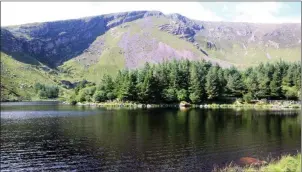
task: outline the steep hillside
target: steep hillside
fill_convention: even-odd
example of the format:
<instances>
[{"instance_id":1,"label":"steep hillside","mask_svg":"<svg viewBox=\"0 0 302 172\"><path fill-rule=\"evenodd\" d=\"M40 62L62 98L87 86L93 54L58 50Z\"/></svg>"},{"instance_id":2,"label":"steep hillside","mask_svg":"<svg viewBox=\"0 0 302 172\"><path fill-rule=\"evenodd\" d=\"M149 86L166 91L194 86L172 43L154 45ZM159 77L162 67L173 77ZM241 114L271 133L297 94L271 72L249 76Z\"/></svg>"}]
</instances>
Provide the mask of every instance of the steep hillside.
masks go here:
<instances>
[{"instance_id":1,"label":"steep hillside","mask_svg":"<svg viewBox=\"0 0 302 172\"><path fill-rule=\"evenodd\" d=\"M156 63L174 59L207 60L225 67L235 66L243 68L264 62L268 62L282 59L286 61L299 61L301 56L301 24L261 24L216 22L207 22L191 20L178 14L165 15L156 11L136 11L89 17L80 19L20 25L1 28L1 51L9 55L15 60L23 64L31 64L27 57L34 59L35 63L41 63L59 71L60 80L67 78L71 81L76 81L84 78L88 80L98 82L101 76L106 73L114 75L118 69L127 68L131 69L141 67L145 62Z\"/></svg>"},{"instance_id":2,"label":"steep hillside","mask_svg":"<svg viewBox=\"0 0 302 172\"><path fill-rule=\"evenodd\" d=\"M55 75L55 71L43 65L31 57L26 56L26 62L32 64L27 64L20 62L16 60L4 53L1 53L1 100L30 100L35 97L34 84L38 82L40 83L52 85L57 85L54 79L51 75Z\"/></svg>"}]
</instances>

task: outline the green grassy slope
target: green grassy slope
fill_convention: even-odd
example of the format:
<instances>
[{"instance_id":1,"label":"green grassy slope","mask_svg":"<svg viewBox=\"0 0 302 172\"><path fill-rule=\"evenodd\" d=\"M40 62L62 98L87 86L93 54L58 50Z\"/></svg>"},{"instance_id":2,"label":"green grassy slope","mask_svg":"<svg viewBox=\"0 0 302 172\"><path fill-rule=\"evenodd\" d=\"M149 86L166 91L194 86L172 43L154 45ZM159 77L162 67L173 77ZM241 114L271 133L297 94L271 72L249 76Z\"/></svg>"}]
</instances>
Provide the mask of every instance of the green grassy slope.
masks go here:
<instances>
[{"instance_id":1,"label":"green grassy slope","mask_svg":"<svg viewBox=\"0 0 302 172\"><path fill-rule=\"evenodd\" d=\"M33 63L31 64L26 64L18 61L4 53L1 52L1 101L12 100L33 100L40 99L36 95L34 88L35 83L40 83L50 85L59 85L59 81L60 77L56 71L47 69L47 68L34 59L29 57L25 57ZM61 86L60 89L66 91ZM33 64L39 64L37 65L31 65Z\"/></svg>"},{"instance_id":2,"label":"green grassy slope","mask_svg":"<svg viewBox=\"0 0 302 172\"><path fill-rule=\"evenodd\" d=\"M62 65L58 67L61 71L66 71L64 72L68 74L68 76L73 76L71 80L74 81L85 79L89 81L95 82L98 83L103 75L106 74L115 75L117 71L124 68L125 66L125 59L122 53L121 54L122 51L120 47L118 47L118 42L119 42L122 35L114 36L109 33L111 32L107 32L107 33L99 37L104 37L105 39L105 44L107 48L106 48L98 58L98 62L96 63L89 64L89 66L87 67L79 62L78 63L77 58L69 60ZM127 30L120 28L118 28L118 32L124 33Z\"/></svg>"}]
</instances>

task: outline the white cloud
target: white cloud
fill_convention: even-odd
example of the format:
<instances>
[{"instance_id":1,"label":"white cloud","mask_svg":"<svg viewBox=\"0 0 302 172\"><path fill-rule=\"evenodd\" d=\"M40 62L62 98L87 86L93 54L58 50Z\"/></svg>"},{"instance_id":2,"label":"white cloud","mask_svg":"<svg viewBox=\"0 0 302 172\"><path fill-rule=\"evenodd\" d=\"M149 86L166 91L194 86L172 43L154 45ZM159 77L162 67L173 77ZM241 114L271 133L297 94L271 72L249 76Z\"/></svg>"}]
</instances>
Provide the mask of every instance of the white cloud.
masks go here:
<instances>
[{"instance_id":1,"label":"white cloud","mask_svg":"<svg viewBox=\"0 0 302 172\"><path fill-rule=\"evenodd\" d=\"M137 10L155 10L160 11L166 14L173 13L178 13L193 19L201 20L220 21L223 19L219 17L213 12L208 9L205 9L200 3L196 2L128 2L1 2L1 21L3 26L9 25L48 21L68 19L79 18L81 17L98 15L110 13L130 11Z\"/></svg>"},{"instance_id":2,"label":"white cloud","mask_svg":"<svg viewBox=\"0 0 302 172\"><path fill-rule=\"evenodd\" d=\"M254 3L248 2L244 2L246 3L240 3L236 5L236 8L234 17L231 21L238 22L242 22L263 23L300 23L301 21L301 15L295 18L281 17L277 17L276 14L281 10L288 7L286 4L278 2L256 2L258 3L252 2Z\"/></svg>"}]
</instances>

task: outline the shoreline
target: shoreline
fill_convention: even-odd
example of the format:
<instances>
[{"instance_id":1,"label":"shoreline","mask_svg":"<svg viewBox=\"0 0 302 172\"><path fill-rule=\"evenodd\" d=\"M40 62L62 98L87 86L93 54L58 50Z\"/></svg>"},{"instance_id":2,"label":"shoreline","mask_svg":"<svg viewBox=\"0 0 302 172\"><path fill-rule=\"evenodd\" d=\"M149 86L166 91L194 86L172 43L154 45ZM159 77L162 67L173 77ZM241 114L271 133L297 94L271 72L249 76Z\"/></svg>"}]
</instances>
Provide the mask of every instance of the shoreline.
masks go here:
<instances>
[{"instance_id":1,"label":"shoreline","mask_svg":"<svg viewBox=\"0 0 302 172\"><path fill-rule=\"evenodd\" d=\"M39 100L10 100L0 101L0 103L4 103L17 102L64 102L62 100L56 99L41 99Z\"/></svg>"},{"instance_id":2,"label":"shoreline","mask_svg":"<svg viewBox=\"0 0 302 172\"><path fill-rule=\"evenodd\" d=\"M284 105L276 104L246 104L248 103L242 104L234 104L236 103L230 104L220 104L216 103L202 104L191 104L187 107L183 107L179 104L173 103L175 104L145 104L133 102L104 102L100 103L86 102L82 102L84 103L77 102L77 103L73 105L78 106L92 106L108 108L137 108L141 109L156 108L173 108L188 109L192 108L207 109L236 109L240 108L245 109L260 109L281 110L290 110L294 109L296 110L301 109L301 104L282 104ZM72 104L67 102L62 102L62 104L68 104Z\"/></svg>"},{"instance_id":3,"label":"shoreline","mask_svg":"<svg viewBox=\"0 0 302 172\"><path fill-rule=\"evenodd\" d=\"M248 103L214 103L216 102L211 103L195 104L191 104L187 107L182 106L178 103L164 104L153 104L133 102L114 102L116 101L108 102L102 102L98 103L92 102L78 102L75 104L73 104L69 102L56 99L46 99L42 100L37 100L15 101L1 101L0 103L20 103L24 102L28 103L33 102L57 102L60 104L64 104L78 106L91 106L109 108L123 108L127 109L128 108L132 109L133 108L137 109L160 108L169 108L188 109L192 108L207 109L258 109L281 110L297 110L302 108L301 104L294 103L290 103L293 101L287 100L279 100L279 103L258 103L254 104Z\"/></svg>"}]
</instances>

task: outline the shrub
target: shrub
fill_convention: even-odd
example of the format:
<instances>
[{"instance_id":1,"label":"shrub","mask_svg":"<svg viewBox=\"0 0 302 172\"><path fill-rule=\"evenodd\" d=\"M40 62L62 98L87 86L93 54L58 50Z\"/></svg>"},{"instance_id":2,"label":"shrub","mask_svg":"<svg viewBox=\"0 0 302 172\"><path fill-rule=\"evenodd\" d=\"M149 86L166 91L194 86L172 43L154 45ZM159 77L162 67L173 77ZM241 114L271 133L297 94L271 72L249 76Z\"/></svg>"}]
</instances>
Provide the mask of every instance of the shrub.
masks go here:
<instances>
[{"instance_id":1,"label":"shrub","mask_svg":"<svg viewBox=\"0 0 302 172\"><path fill-rule=\"evenodd\" d=\"M85 101L90 102L91 100L91 96L90 95L86 95L85 97Z\"/></svg>"},{"instance_id":2,"label":"shrub","mask_svg":"<svg viewBox=\"0 0 302 172\"><path fill-rule=\"evenodd\" d=\"M84 102L86 100L87 96L86 92L82 90L81 89L76 97L76 101L79 102Z\"/></svg>"},{"instance_id":3,"label":"shrub","mask_svg":"<svg viewBox=\"0 0 302 172\"><path fill-rule=\"evenodd\" d=\"M174 89L172 88L168 88L170 89L165 89L163 92L163 97L166 102L175 102L177 99L176 93Z\"/></svg>"},{"instance_id":4,"label":"shrub","mask_svg":"<svg viewBox=\"0 0 302 172\"><path fill-rule=\"evenodd\" d=\"M38 93L39 98L47 98L47 94L45 90L39 90Z\"/></svg>"},{"instance_id":5,"label":"shrub","mask_svg":"<svg viewBox=\"0 0 302 172\"><path fill-rule=\"evenodd\" d=\"M250 103L252 99L253 98L251 93L250 92L248 93L243 95L243 98L245 102Z\"/></svg>"},{"instance_id":6,"label":"shrub","mask_svg":"<svg viewBox=\"0 0 302 172\"><path fill-rule=\"evenodd\" d=\"M199 103L200 101L200 96L194 93L192 93L189 95L189 99L193 102L191 103Z\"/></svg>"},{"instance_id":7,"label":"shrub","mask_svg":"<svg viewBox=\"0 0 302 172\"><path fill-rule=\"evenodd\" d=\"M238 101L236 102L243 103L244 100L241 98L239 98L235 100Z\"/></svg>"},{"instance_id":8,"label":"shrub","mask_svg":"<svg viewBox=\"0 0 302 172\"><path fill-rule=\"evenodd\" d=\"M73 105L75 105L77 103L76 99L76 95L74 94L73 94L68 98L68 102Z\"/></svg>"},{"instance_id":9,"label":"shrub","mask_svg":"<svg viewBox=\"0 0 302 172\"><path fill-rule=\"evenodd\" d=\"M294 89L288 89L290 90L286 90L285 95L286 98L289 99L296 99L297 98L297 94L296 91L292 90Z\"/></svg>"},{"instance_id":10,"label":"shrub","mask_svg":"<svg viewBox=\"0 0 302 172\"><path fill-rule=\"evenodd\" d=\"M40 98L57 98L59 94L59 88L55 86L49 86L38 83L36 83L34 87L37 94Z\"/></svg>"},{"instance_id":11,"label":"shrub","mask_svg":"<svg viewBox=\"0 0 302 172\"><path fill-rule=\"evenodd\" d=\"M94 86L86 88L84 90L86 93L87 94L91 96L93 96L96 90L96 87Z\"/></svg>"},{"instance_id":12,"label":"shrub","mask_svg":"<svg viewBox=\"0 0 302 172\"><path fill-rule=\"evenodd\" d=\"M110 92L106 94L107 99L112 100L116 97L115 96L112 92Z\"/></svg>"},{"instance_id":13,"label":"shrub","mask_svg":"<svg viewBox=\"0 0 302 172\"><path fill-rule=\"evenodd\" d=\"M188 99L187 94L187 90L183 89L182 89L178 91L177 94L177 99L180 101L187 100Z\"/></svg>"},{"instance_id":14,"label":"shrub","mask_svg":"<svg viewBox=\"0 0 302 172\"><path fill-rule=\"evenodd\" d=\"M105 101L107 97L105 92L103 91L96 91L93 97L94 101L97 102L101 102Z\"/></svg>"}]
</instances>

